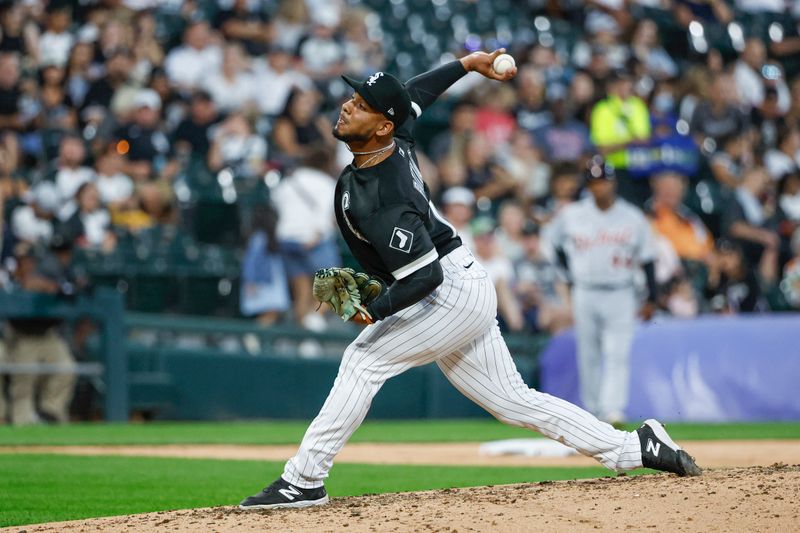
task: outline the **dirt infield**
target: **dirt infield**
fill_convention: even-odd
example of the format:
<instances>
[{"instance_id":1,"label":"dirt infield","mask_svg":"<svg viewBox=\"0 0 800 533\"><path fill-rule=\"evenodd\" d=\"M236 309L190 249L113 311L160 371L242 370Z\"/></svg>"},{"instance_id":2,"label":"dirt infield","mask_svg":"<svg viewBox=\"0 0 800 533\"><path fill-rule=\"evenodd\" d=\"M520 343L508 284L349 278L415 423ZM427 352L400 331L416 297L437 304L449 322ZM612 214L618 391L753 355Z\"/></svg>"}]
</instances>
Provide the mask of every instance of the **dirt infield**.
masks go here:
<instances>
[{"instance_id":1,"label":"dirt infield","mask_svg":"<svg viewBox=\"0 0 800 533\"><path fill-rule=\"evenodd\" d=\"M594 480L497 486L343 498L334 498L329 506L302 510L288 510L268 512L245 512L229 507L175 511L8 528L7 531L46 532L180 532L213 531L222 533L245 531L398 531L442 531L451 532L478 531L508 532L529 531L663 530L674 531L797 531L800 523L800 466L776 466L713 470L698 478L679 478L669 475L609 478Z\"/></svg>"},{"instance_id":2,"label":"dirt infield","mask_svg":"<svg viewBox=\"0 0 800 533\"><path fill-rule=\"evenodd\" d=\"M479 443L436 443L432 444L410 443L349 443L336 458L336 463L490 466L597 466L593 459L584 456L554 457L495 456L479 455ZM296 446L212 445L164 445L156 446L142 445L138 446L36 446L0 447L0 453L51 453L77 455L106 455L284 461L296 452ZM800 464L800 440L772 440L732 441L686 441L681 443L696 459L705 468L767 466L778 462L788 464Z\"/></svg>"}]
</instances>

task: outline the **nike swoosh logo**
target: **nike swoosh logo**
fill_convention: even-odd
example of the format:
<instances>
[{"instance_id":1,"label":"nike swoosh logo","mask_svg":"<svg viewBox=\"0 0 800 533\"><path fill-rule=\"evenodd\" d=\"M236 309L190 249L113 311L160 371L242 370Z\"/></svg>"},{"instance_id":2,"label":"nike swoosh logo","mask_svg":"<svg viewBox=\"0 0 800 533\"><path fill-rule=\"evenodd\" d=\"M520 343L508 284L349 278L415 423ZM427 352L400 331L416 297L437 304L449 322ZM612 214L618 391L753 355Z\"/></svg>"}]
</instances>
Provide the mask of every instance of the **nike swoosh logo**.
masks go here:
<instances>
[{"instance_id":1,"label":"nike swoosh logo","mask_svg":"<svg viewBox=\"0 0 800 533\"><path fill-rule=\"evenodd\" d=\"M474 263L474 261L464 266L465 269L469 269Z\"/></svg>"}]
</instances>

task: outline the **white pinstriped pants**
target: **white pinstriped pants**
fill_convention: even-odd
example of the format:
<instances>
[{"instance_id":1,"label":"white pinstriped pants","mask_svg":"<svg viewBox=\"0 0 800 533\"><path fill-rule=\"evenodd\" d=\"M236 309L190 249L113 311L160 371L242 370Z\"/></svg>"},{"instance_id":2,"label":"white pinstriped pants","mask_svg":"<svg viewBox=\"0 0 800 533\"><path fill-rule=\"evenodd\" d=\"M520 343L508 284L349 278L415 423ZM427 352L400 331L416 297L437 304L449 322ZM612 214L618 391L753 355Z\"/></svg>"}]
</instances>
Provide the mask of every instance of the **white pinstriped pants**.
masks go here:
<instances>
[{"instance_id":1,"label":"white pinstriped pants","mask_svg":"<svg viewBox=\"0 0 800 533\"><path fill-rule=\"evenodd\" d=\"M296 455L287 461L282 478L304 489L321 486L332 466L334 458L365 418L373 398L386 380L410 368L435 361L450 382L460 391L504 423L534 430L568 445L615 471L628 470L642 466L640 444L636 433L619 431L573 404L527 387L518 372L495 321L497 304L495 290L484 269L463 245L440 260L445 280L433 293L418 303L366 328L346 349L332 389L320 412L308 428Z\"/></svg>"}]
</instances>

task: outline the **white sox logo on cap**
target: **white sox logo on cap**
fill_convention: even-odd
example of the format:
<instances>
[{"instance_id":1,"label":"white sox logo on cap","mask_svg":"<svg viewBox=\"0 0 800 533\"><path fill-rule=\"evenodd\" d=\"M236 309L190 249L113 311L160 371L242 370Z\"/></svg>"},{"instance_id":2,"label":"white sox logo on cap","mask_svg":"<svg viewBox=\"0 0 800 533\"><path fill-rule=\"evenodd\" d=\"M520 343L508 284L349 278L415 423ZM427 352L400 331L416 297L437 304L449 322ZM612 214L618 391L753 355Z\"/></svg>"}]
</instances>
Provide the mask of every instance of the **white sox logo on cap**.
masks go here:
<instances>
[{"instance_id":1,"label":"white sox logo on cap","mask_svg":"<svg viewBox=\"0 0 800 533\"><path fill-rule=\"evenodd\" d=\"M374 85L380 77L381 77L385 74L382 72L376 72L376 73L369 77L367 81L367 85L370 86Z\"/></svg>"}]
</instances>

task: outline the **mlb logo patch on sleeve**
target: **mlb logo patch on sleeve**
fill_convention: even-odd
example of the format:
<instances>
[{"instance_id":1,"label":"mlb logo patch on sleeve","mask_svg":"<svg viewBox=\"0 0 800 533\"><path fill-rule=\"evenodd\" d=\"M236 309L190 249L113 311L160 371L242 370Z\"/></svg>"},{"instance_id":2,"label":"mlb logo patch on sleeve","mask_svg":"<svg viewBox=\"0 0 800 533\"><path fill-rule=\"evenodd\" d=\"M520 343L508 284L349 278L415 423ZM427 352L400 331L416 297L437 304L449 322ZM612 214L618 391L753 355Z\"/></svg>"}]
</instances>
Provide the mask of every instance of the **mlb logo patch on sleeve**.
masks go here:
<instances>
[{"instance_id":1,"label":"mlb logo patch on sleeve","mask_svg":"<svg viewBox=\"0 0 800 533\"><path fill-rule=\"evenodd\" d=\"M390 241L389 246L394 249L408 253L410 252L413 240L413 233L407 230L398 227L394 227Z\"/></svg>"}]
</instances>

